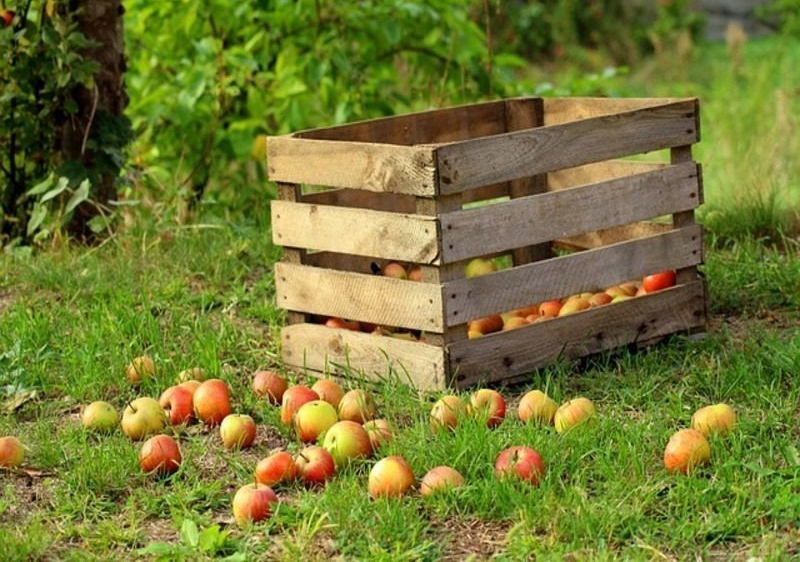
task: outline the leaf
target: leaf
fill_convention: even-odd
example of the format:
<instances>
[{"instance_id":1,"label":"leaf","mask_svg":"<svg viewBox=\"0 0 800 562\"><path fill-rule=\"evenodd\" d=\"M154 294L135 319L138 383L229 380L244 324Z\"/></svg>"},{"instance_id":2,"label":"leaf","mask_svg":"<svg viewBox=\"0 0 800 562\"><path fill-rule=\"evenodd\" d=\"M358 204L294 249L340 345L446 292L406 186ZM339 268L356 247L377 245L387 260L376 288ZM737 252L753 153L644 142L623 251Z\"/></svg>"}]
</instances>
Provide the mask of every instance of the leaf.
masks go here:
<instances>
[{"instance_id":1,"label":"leaf","mask_svg":"<svg viewBox=\"0 0 800 562\"><path fill-rule=\"evenodd\" d=\"M34 205L27 227L27 233L29 236L39 229L47 215L48 211L44 205L38 203Z\"/></svg>"},{"instance_id":2,"label":"leaf","mask_svg":"<svg viewBox=\"0 0 800 562\"><path fill-rule=\"evenodd\" d=\"M76 191L73 193L68 202L65 209L65 213L70 213L81 203L87 200L89 195L90 183L88 179L84 179L81 183Z\"/></svg>"},{"instance_id":3,"label":"leaf","mask_svg":"<svg viewBox=\"0 0 800 562\"><path fill-rule=\"evenodd\" d=\"M40 202L43 203L53 199L59 195L66 190L69 184L68 178L64 177L60 177L56 186L56 187L47 192L41 199Z\"/></svg>"},{"instance_id":4,"label":"leaf","mask_svg":"<svg viewBox=\"0 0 800 562\"><path fill-rule=\"evenodd\" d=\"M229 562L243 562L247 560L245 553L241 552L237 552L222 559L223 560Z\"/></svg>"},{"instance_id":5,"label":"leaf","mask_svg":"<svg viewBox=\"0 0 800 562\"><path fill-rule=\"evenodd\" d=\"M53 184L54 179L54 175L50 174L45 180L36 185L25 193L28 195L39 195L49 190Z\"/></svg>"},{"instance_id":6,"label":"leaf","mask_svg":"<svg viewBox=\"0 0 800 562\"><path fill-rule=\"evenodd\" d=\"M185 519L182 525L180 537L183 543L193 548L197 548L199 541L199 535L196 523L190 519Z\"/></svg>"},{"instance_id":7,"label":"leaf","mask_svg":"<svg viewBox=\"0 0 800 562\"><path fill-rule=\"evenodd\" d=\"M154 542L144 548L138 550L137 554L141 556L151 555L156 556L166 556L172 552L172 546L165 542Z\"/></svg>"},{"instance_id":8,"label":"leaf","mask_svg":"<svg viewBox=\"0 0 800 562\"><path fill-rule=\"evenodd\" d=\"M14 412L27 402L36 398L37 394L36 390L30 390L28 391L21 391L17 392L10 398L4 402L3 408L6 413L11 414Z\"/></svg>"},{"instance_id":9,"label":"leaf","mask_svg":"<svg viewBox=\"0 0 800 562\"><path fill-rule=\"evenodd\" d=\"M227 533L220 533L220 529L219 525L214 525L204 529L199 535L198 544L201 551L213 555L224 543L227 537Z\"/></svg>"}]
</instances>

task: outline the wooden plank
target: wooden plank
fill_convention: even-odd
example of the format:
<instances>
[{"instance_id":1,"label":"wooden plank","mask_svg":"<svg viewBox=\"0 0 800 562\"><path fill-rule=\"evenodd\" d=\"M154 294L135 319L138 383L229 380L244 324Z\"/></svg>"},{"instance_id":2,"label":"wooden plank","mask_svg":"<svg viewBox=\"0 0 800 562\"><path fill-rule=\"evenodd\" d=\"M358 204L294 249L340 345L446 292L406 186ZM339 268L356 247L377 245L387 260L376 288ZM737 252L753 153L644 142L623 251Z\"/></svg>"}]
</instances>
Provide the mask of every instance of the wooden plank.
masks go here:
<instances>
[{"instance_id":1,"label":"wooden plank","mask_svg":"<svg viewBox=\"0 0 800 562\"><path fill-rule=\"evenodd\" d=\"M343 142L294 138L288 136L268 137L268 173L270 181L287 182L345 188L356 188L379 192L392 192L426 196L436 195L436 173L432 147L413 147L357 142Z\"/></svg>"},{"instance_id":2,"label":"wooden plank","mask_svg":"<svg viewBox=\"0 0 800 562\"><path fill-rule=\"evenodd\" d=\"M546 126L596 117L657 106L667 103L690 101L695 98L609 98L587 97L564 97L560 98L543 98L545 122Z\"/></svg>"},{"instance_id":3,"label":"wooden plank","mask_svg":"<svg viewBox=\"0 0 800 562\"><path fill-rule=\"evenodd\" d=\"M298 201L301 195L301 187L296 184L277 183L277 193L279 200L290 202L294 202ZM300 264L304 263L306 258L306 248L301 248L283 247L282 261L289 263ZM288 324L295 324L307 322L308 318L305 314L289 310L286 314L286 320Z\"/></svg>"},{"instance_id":4,"label":"wooden plank","mask_svg":"<svg viewBox=\"0 0 800 562\"><path fill-rule=\"evenodd\" d=\"M362 274L278 262L275 266L276 300L278 306L290 310L362 321L383 325L441 333L443 329L441 286L437 285Z\"/></svg>"},{"instance_id":5,"label":"wooden plank","mask_svg":"<svg viewBox=\"0 0 800 562\"><path fill-rule=\"evenodd\" d=\"M505 108L503 101L488 102L426 111L353 123L339 126L298 132L294 136L301 138L344 141L399 144L403 145L426 144L457 141L497 134L505 132L504 114Z\"/></svg>"},{"instance_id":6,"label":"wooden plank","mask_svg":"<svg viewBox=\"0 0 800 562\"><path fill-rule=\"evenodd\" d=\"M496 314L554 298L562 298L579 292L603 289L618 283L639 278L653 272L669 269L677 269L702 262L701 227L693 226L650 237L634 240L525 265L470 279L454 280L444 285L444 297L447 325L453 325L492 314Z\"/></svg>"},{"instance_id":7,"label":"wooden plank","mask_svg":"<svg viewBox=\"0 0 800 562\"><path fill-rule=\"evenodd\" d=\"M693 163L689 162L659 170L606 182L535 195L496 204L444 214L441 218L442 238L442 262L446 263L541 243L598 229L625 224L666 214L692 209L699 204L698 167Z\"/></svg>"},{"instance_id":8,"label":"wooden plank","mask_svg":"<svg viewBox=\"0 0 800 562\"><path fill-rule=\"evenodd\" d=\"M368 209L391 212L406 213L411 214L415 212L415 197L410 195L384 192L373 192L356 189L333 189L320 192L305 194L300 201L306 203Z\"/></svg>"},{"instance_id":9,"label":"wooden plank","mask_svg":"<svg viewBox=\"0 0 800 562\"><path fill-rule=\"evenodd\" d=\"M694 214L694 210L685 210L677 209L672 217L673 227L680 228L686 226L691 226L696 224ZM673 163L687 162L692 160L692 147L690 145L673 148L670 152L670 158ZM698 278L699 274L696 266L692 266L679 269L676 276L679 283L685 283ZM700 169L697 174L701 177L698 183L699 197L702 203L703 194L702 187L702 175Z\"/></svg>"},{"instance_id":10,"label":"wooden plank","mask_svg":"<svg viewBox=\"0 0 800 562\"><path fill-rule=\"evenodd\" d=\"M657 235L673 230L672 224L650 221L638 222L585 233L556 240L553 244L555 248L574 251L581 251L610 245L634 239Z\"/></svg>"},{"instance_id":11,"label":"wooden plank","mask_svg":"<svg viewBox=\"0 0 800 562\"><path fill-rule=\"evenodd\" d=\"M449 348L449 367L456 385L464 387L480 383L503 381L553 362L560 358L575 358L673 333L689 331L705 325L704 302L704 283L699 280L686 285L681 285L655 293L512 330L452 344Z\"/></svg>"},{"instance_id":12,"label":"wooden plank","mask_svg":"<svg viewBox=\"0 0 800 562\"><path fill-rule=\"evenodd\" d=\"M622 160L609 160L566 169L558 170L548 173L548 188L552 191L629 176L662 169L670 164L666 162L653 162Z\"/></svg>"},{"instance_id":13,"label":"wooden plank","mask_svg":"<svg viewBox=\"0 0 800 562\"><path fill-rule=\"evenodd\" d=\"M696 112L696 100L690 100L578 121L543 127L439 146L436 150L436 160L439 171L439 189L442 194L454 193L490 184L624 156L693 143L697 141Z\"/></svg>"},{"instance_id":14,"label":"wooden plank","mask_svg":"<svg viewBox=\"0 0 800 562\"><path fill-rule=\"evenodd\" d=\"M322 373L344 374L350 376L357 373L374 380L386 379L392 373L401 380L423 390L441 390L447 386L444 350L440 347L428 344L310 324L299 324L282 329L282 357L286 364L299 369L309 369Z\"/></svg>"},{"instance_id":15,"label":"wooden plank","mask_svg":"<svg viewBox=\"0 0 800 562\"><path fill-rule=\"evenodd\" d=\"M432 264L439 262L437 220L432 217L334 206L273 201L271 207L273 240L274 244L390 259Z\"/></svg>"}]
</instances>

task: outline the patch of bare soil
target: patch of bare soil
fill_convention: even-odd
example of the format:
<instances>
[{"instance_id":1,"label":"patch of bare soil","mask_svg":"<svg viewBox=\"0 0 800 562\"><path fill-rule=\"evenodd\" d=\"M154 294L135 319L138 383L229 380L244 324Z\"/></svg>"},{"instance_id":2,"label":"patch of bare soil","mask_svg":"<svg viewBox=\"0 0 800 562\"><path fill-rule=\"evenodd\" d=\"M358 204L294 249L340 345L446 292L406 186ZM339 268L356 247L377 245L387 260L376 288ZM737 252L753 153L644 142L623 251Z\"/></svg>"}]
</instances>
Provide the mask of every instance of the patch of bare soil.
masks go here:
<instances>
[{"instance_id":1,"label":"patch of bare soil","mask_svg":"<svg viewBox=\"0 0 800 562\"><path fill-rule=\"evenodd\" d=\"M11 495L9 505L5 511L0 512L0 522L21 525L27 520L34 511L50 508L53 495L53 488L56 484L56 480L51 473L28 467L24 467L20 469L0 469L0 493Z\"/></svg>"},{"instance_id":2,"label":"patch of bare soil","mask_svg":"<svg viewBox=\"0 0 800 562\"><path fill-rule=\"evenodd\" d=\"M508 532L513 525L506 521L493 521L474 518L455 517L444 520L436 520L432 522L432 527L437 534L438 540L447 546L443 548L444 556L440 559L444 561L479 560L488 560L503 550Z\"/></svg>"},{"instance_id":3,"label":"patch of bare soil","mask_svg":"<svg viewBox=\"0 0 800 562\"><path fill-rule=\"evenodd\" d=\"M0 289L0 314L6 309L15 303L17 297L15 293L10 290L4 289L6 290Z\"/></svg>"}]
</instances>

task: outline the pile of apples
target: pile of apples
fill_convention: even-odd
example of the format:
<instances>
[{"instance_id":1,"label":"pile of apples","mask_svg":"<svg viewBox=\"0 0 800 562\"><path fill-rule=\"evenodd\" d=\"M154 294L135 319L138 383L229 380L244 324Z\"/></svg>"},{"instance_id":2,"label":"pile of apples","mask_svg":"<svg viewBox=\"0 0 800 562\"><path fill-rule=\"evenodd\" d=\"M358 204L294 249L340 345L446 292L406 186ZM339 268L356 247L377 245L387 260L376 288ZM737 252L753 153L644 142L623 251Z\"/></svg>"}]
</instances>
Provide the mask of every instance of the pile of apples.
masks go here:
<instances>
[{"instance_id":1,"label":"pile of apples","mask_svg":"<svg viewBox=\"0 0 800 562\"><path fill-rule=\"evenodd\" d=\"M692 415L690 428L678 430L670 438L664 452L664 466L669 472L687 474L695 468L710 463L711 449L707 438L712 435L728 435L735 427L737 420L736 411L726 403L719 403L700 408Z\"/></svg>"}]
</instances>

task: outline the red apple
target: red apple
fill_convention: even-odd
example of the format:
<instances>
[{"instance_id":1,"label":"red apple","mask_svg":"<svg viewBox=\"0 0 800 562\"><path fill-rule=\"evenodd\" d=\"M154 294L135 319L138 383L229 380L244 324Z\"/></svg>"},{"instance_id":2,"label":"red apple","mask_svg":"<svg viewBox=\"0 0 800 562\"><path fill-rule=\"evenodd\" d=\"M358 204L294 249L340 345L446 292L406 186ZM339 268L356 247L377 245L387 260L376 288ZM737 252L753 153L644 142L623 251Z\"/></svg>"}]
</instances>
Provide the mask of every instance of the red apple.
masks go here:
<instances>
[{"instance_id":1,"label":"red apple","mask_svg":"<svg viewBox=\"0 0 800 562\"><path fill-rule=\"evenodd\" d=\"M353 421L360 424L375 418L376 412L376 406L374 400L370 394L361 389L354 389L347 392L341 399L338 407L339 419Z\"/></svg>"},{"instance_id":2,"label":"red apple","mask_svg":"<svg viewBox=\"0 0 800 562\"><path fill-rule=\"evenodd\" d=\"M704 435L695 429L682 429L672 435L665 449L664 456L664 466L668 471L673 473L677 472L686 474L696 467L707 463L710 459L710 447Z\"/></svg>"},{"instance_id":3,"label":"red apple","mask_svg":"<svg viewBox=\"0 0 800 562\"><path fill-rule=\"evenodd\" d=\"M281 403L283 395L288 387L287 381L276 372L263 370L259 370L253 375L252 387L255 394L261 398L267 398L271 404L278 405Z\"/></svg>"},{"instance_id":4,"label":"red apple","mask_svg":"<svg viewBox=\"0 0 800 562\"><path fill-rule=\"evenodd\" d=\"M292 481L297 477L298 471L297 465L292 455L285 451L277 451L258 461L255 471L255 478L257 483L272 486L282 483L287 483Z\"/></svg>"},{"instance_id":5,"label":"red apple","mask_svg":"<svg viewBox=\"0 0 800 562\"><path fill-rule=\"evenodd\" d=\"M194 393L193 400L196 417L207 425L214 426L220 424L225 417L231 413L230 394L229 388L225 382L219 379L210 379L202 383Z\"/></svg>"},{"instance_id":6,"label":"red apple","mask_svg":"<svg viewBox=\"0 0 800 562\"><path fill-rule=\"evenodd\" d=\"M369 437L372 451L374 452L384 445L392 440L394 436L394 429L388 420L384 419L376 419L364 422L363 427L366 431Z\"/></svg>"},{"instance_id":7,"label":"red apple","mask_svg":"<svg viewBox=\"0 0 800 562\"><path fill-rule=\"evenodd\" d=\"M294 416L301 406L308 402L320 399L317 393L304 385L292 385L283 393L280 415L281 422L286 425L292 424Z\"/></svg>"},{"instance_id":8,"label":"red apple","mask_svg":"<svg viewBox=\"0 0 800 562\"><path fill-rule=\"evenodd\" d=\"M323 400L313 400L302 405L297 411L294 417L294 425L296 433L300 440L306 443L314 442L333 425L337 423L338 419L336 409L329 403Z\"/></svg>"},{"instance_id":9,"label":"red apple","mask_svg":"<svg viewBox=\"0 0 800 562\"><path fill-rule=\"evenodd\" d=\"M559 434L563 433L569 429L578 425L586 422L596 415L596 410L592 402L588 399L584 397L579 397L562 404L554 414L554 423L556 430Z\"/></svg>"},{"instance_id":10,"label":"red apple","mask_svg":"<svg viewBox=\"0 0 800 562\"><path fill-rule=\"evenodd\" d=\"M319 379L312 385L311 389L317 393L320 399L330 403L334 408L338 408L340 402L345 393L341 386L336 381L329 379Z\"/></svg>"},{"instance_id":11,"label":"red apple","mask_svg":"<svg viewBox=\"0 0 800 562\"><path fill-rule=\"evenodd\" d=\"M14 468L21 465L25 455L25 450L21 441L16 436L6 436L0 438L0 467Z\"/></svg>"},{"instance_id":12,"label":"red apple","mask_svg":"<svg viewBox=\"0 0 800 562\"><path fill-rule=\"evenodd\" d=\"M150 438L143 445L139 454L139 460L140 466L145 473L155 473L162 476L170 474L178 470L182 463L182 457L179 445L173 438L167 435L161 434Z\"/></svg>"},{"instance_id":13,"label":"red apple","mask_svg":"<svg viewBox=\"0 0 800 562\"><path fill-rule=\"evenodd\" d=\"M537 486L544 473L545 469L543 461L541 457L534 449L524 446L513 446L502 451L498 456L495 463L495 476L501 477L513 476Z\"/></svg>"},{"instance_id":14,"label":"red apple","mask_svg":"<svg viewBox=\"0 0 800 562\"><path fill-rule=\"evenodd\" d=\"M471 397L471 404L473 411L486 418L488 427L495 427L499 425L505 417L506 409L506 403L502 395L495 390L483 388L476 391Z\"/></svg>"},{"instance_id":15,"label":"red apple","mask_svg":"<svg viewBox=\"0 0 800 562\"><path fill-rule=\"evenodd\" d=\"M404 280L408 279L407 273L404 267L400 264L396 262L388 262L382 269L382 275L388 277Z\"/></svg>"},{"instance_id":16,"label":"red apple","mask_svg":"<svg viewBox=\"0 0 800 562\"><path fill-rule=\"evenodd\" d=\"M541 303L539 307L539 315L543 317L557 317L562 306L562 302L559 300L549 300Z\"/></svg>"},{"instance_id":17,"label":"red apple","mask_svg":"<svg viewBox=\"0 0 800 562\"><path fill-rule=\"evenodd\" d=\"M647 293L650 293L664 289L675 285L676 281L676 272L673 270L668 270L645 276L642 281L642 286Z\"/></svg>"},{"instance_id":18,"label":"red apple","mask_svg":"<svg viewBox=\"0 0 800 562\"><path fill-rule=\"evenodd\" d=\"M518 408L518 414L521 421L526 422L532 421L542 424L548 425L552 424L555 414L558 409L558 405L555 401L540 390L532 390L524 395L520 401Z\"/></svg>"},{"instance_id":19,"label":"red apple","mask_svg":"<svg viewBox=\"0 0 800 562\"><path fill-rule=\"evenodd\" d=\"M302 481L308 485L315 485L323 483L333 477L335 470L335 461L329 452L322 447L313 445L305 448L295 457L295 461L299 477Z\"/></svg>"},{"instance_id":20,"label":"red apple","mask_svg":"<svg viewBox=\"0 0 800 562\"><path fill-rule=\"evenodd\" d=\"M325 326L333 328L344 329L354 331L360 331L360 325L358 321L354 321L337 318L330 318L325 322Z\"/></svg>"},{"instance_id":21,"label":"red apple","mask_svg":"<svg viewBox=\"0 0 800 562\"><path fill-rule=\"evenodd\" d=\"M155 372L155 365L153 359L147 355L143 355L133 359L126 369L126 375L128 379L132 384L137 385L143 380L152 376Z\"/></svg>"},{"instance_id":22,"label":"red apple","mask_svg":"<svg viewBox=\"0 0 800 562\"><path fill-rule=\"evenodd\" d=\"M441 492L462 486L464 483L464 478L458 471L448 466L439 466L432 469L421 479L420 492L422 496L429 496L437 492Z\"/></svg>"},{"instance_id":23,"label":"red apple","mask_svg":"<svg viewBox=\"0 0 800 562\"><path fill-rule=\"evenodd\" d=\"M147 397L142 397L132 401L125 409L122 416L121 425L123 431L127 436L133 440L140 440L149 435L156 434L163 430L166 422L166 417L164 411L155 399Z\"/></svg>"},{"instance_id":24,"label":"red apple","mask_svg":"<svg viewBox=\"0 0 800 562\"><path fill-rule=\"evenodd\" d=\"M101 432L110 432L118 426L119 422L119 415L115 408L109 403L102 401L95 401L87 406L82 413L81 417L83 426L90 431Z\"/></svg>"},{"instance_id":25,"label":"red apple","mask_svg":"<svg viewBox=\"0 0 800 562\"><path fill-rule=\"evenodd\" d=\"M423 269L419 266L413 266L409 271L408 276L408 280L413 281L419 282L423 280Z\"/></svg>"},{"instance_id":26,"label":"red apple","mask_svg":"<svg viewBox=\"0 0 800 562\"><path fill-rule=\"evenodd\" d=\"M467 411L467 405L457 396L450 395L440 398L434 405L431 412L430 419L431 427L436 430L445 428L448 429L455 429L461 417L465 415Z\"/></svg>"},{"instance_id":27,"label":"red apple","mask_svg":"<svg viewBox=\"0 0 800 562\"><path fill-rule=\"evenodd\" d=\"M723 435L728 434L736 424L737 418L735 410L727 404L720 403L698 409L693 415L691 419L691 427L699 431L706 436L715 433Z\"/></svg>"},{"instance_id":28,"label":"red apple","mask_svg":"<svg viewBox=\"0 0 800 562\"><path fill-rule=\"evenodd\" d=\"M250 447L254 441L256 436L256 425L253 419L249 415L239 414L228 414L222 421L220 425L220 433L224 447L227 449L241 449Z\"/></svg>"},{"instance_id":29,"label":"red apple","mask_svg":"<svg viewBox=\"0 0 800 562\"><path fill-rule=\"evenodd\" d=\"M371 498L386 497L396 497L404 494L415 484L415 478L412 470L406 461L401 456L389 456L377 462L371 469L368 480L368 490Z\"/></svg>"},{"instance_id":30,"label":"red apple","mask_svg":"<svg viewBox=\"0 0 800 562\"><path fill-rule=\"evenodd\" d=\"M247 484L238 489L234 496L232 504L232 509L235 520L241 526L263 520L269 517L271 513L273 504L277 504L279 500L274 491L268 486L256 483L257 484Z\"/></svg>"},{"instance_id":31,"label":"red apple","mask_svg":"<svg viewBox=\"0 0 800 562\"><path fill-rule=\"evenodd\" d=\"M492 315L473 320L468 323L468 331L476 331L483 335L490 333L497 332L503 329L504 323L503 319L501 315Z\"/></svg>"},{"instance_id":32,"label":"red apple","mask_svg":"<svg viewBox=\"0 0 800 562\"><path fill-rule=\"evenodd\" d=\"M345 420L336 423L326 432L322 446L331 454L337 467L344 466L354 459L369 457L372 453L372 447L369 434L365 428L356 422Z\"/></svg>"},{"instance_id":33,"label":"red apple","mask_svg":"<svg viewBox=\"0 0 800 562\"><path fill-rule=\"evenodd\" d=\"M165 411L169 421L173 425L179 425L185 423L190 423L194 420L193 403L193 392L187 388L178 385L170 387L163 392L158 402Z\"/></svg>"}]
</instances>

